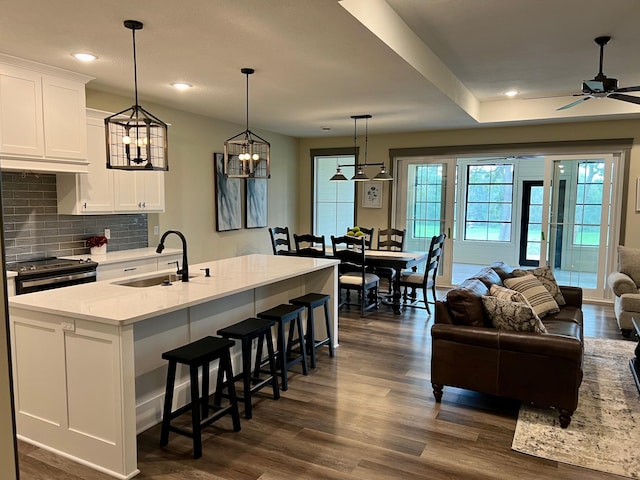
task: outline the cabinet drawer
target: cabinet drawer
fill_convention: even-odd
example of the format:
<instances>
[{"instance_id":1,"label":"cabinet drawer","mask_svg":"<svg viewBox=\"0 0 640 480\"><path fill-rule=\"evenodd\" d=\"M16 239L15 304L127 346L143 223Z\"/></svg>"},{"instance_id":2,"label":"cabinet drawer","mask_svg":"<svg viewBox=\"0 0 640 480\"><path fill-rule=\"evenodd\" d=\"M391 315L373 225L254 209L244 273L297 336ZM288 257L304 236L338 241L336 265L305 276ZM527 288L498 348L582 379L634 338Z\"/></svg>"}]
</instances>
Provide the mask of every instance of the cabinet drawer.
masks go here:
<instances>
[{"instance_id":1,"label":"cabinet drawer","mask_svg":"<svg viewBox=\"0 0 640 480\"><path fill-rule=\"evenodd\" d=\"M97 280L99 281L112 279L120 277L130 276L157 271L158 267L157 258L148 258L150 259L133 260L125 262L103 265L98 265L97 272Z\"/></svg>"}]
</instances>

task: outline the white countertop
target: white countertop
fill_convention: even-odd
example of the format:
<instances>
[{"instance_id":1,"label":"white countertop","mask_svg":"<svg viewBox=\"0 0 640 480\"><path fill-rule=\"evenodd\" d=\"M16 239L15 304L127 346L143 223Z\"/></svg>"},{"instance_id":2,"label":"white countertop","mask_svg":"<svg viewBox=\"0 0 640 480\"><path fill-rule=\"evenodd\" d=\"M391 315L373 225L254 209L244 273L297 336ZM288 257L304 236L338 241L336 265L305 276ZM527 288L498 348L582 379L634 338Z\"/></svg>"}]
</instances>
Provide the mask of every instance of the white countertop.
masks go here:
<instances>
[{"instance_id":1,"label":"white countertop","mask_svg":"<svg viewBox=\"0 0 640 480\"><path fill-rule=\"evenodd\" d=\"M107 252L105 255L94 256L87 254L72 256L65 256L60 258L71 259L83 259L90 258L100 265L104 264L104 265L148 258L149 257L158 257L177 254L181 254L183 250L172 248L165 248L161 254L156 253L156 247L147 247L145 248L124 250L120 251Z\"/></svg>"},{"instance_id":2,"label":"white countertop","mask_svg":"<svg viewBox=\"0 0 640 480\"><path fill-rule=\"evenodd\" d=\"M9 297L9 307L25 309L103 323L125 325L269 284L322 269L340 263L336 260L328 259L253 254L244 256L189 265L189 273L196 276L185 283L178 281L169 286L160 285L141 288L119 285L115 283L138 278L154 277L162 273L176 273L174 268L137 276L97 282ZM210 268L211 278L204 277L203 268Z\"/></svg>"}]
</instances>

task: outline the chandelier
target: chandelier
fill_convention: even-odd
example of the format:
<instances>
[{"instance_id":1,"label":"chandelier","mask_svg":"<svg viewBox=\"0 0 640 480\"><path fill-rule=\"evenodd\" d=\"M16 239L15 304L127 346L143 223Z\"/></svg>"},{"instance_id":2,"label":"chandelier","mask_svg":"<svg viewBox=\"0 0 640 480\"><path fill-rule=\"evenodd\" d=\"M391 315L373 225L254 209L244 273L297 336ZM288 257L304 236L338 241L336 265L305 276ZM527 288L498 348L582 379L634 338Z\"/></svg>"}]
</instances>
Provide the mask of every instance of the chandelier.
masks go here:
<instances>
[{"instance_id":1,"label":"chandelier","mask_svg":"<svg viewBox=\"0 0 640 480\"><path fill-rule=\"evenodd\" d=\"M126 20L123 25L132 31L133 41L134 83L135 103L132 107L105 118L106 147L107 151L107 168L124 170L163 171L168 170L168 161L167 124L140 106L138 102L136 48L135 31L143 29L143 24L135 20Z\"/></svg>"},{"instance_id":2,"label":"chandelier","mask_svg":"<svg viewBox=\"0 0 640 480\"><path fill-rule=\"evenodd\" d=\"M356 159L354 164L338 164L335 174L329 179L332 181L344 181L348 180L342 172L342 167L355 167L356 172L350 180L357 181L368 181L370 179L365 172L365 167L372 166L377 166L381 167L379 173L374 176L372 180L393 180L393 178L386 169L384 162L372 163L368 163L368 120L373 116L368 114L350 116L354 121L354 159ZM365 137L364 160L364 164L357 161L358 154L357 141L357 120L365 118Z\"/></svg>"},{"instance_id":3,"label":"chandelier","mask_svg":"<svg viewBox=\"0 0 640 480\"><path fill-rule=\"evenodd\" d=\"M241 71L246 77L246 129L239 134L224 141L224 174L228 177L251 178L262 178L266 179L270 178L270 143L249 130L249 75L254 74L254 69L250 68L242 68Z\"/></svg>"}]
</instances>

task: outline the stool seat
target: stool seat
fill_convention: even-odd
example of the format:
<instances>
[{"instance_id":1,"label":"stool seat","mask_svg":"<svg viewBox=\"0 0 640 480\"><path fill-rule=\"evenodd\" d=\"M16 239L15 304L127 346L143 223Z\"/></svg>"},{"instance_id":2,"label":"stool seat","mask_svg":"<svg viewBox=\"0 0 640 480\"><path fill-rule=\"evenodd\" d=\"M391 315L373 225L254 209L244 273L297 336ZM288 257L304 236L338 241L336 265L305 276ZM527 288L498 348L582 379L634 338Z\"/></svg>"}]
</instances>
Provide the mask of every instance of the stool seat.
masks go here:
<instances>
[{"instance_id":1,"label":"stool seat","mask_svg":"<svg viewBox=\"0 0 640 480\"><path fill-rule=\"evenodd\" d=\"M242 379L243 383L243 396L237 399L245 403L245 418L252 419L252 409L251 396L265 386L271 384L273 391L273 397L276 401L280 397L276 364L276 360L271 331L276 322L274 320L255 318L249 318L233 325L218 330L217 334L225 338L231 338L241 340L243 372L234 376L234 381ZM255 362L255 367L252 375L251 366L253 339L257 339ZM267 359L262 358L263 345L266 340L267 347ZM262 366L268 362L269 370L262 370ZM266 378L260 378L261 373L268 374Z\"/></svg>"},{"instance_id":2,"label":"stool seat","mask_svg":"<svg viewBox=\"0 0 640 480\"><path fill-rule=\"evenodd\" d=\"M233 376L230 353L230 349L236 343L232 340L209 336L188 344L163 353L162 358L169 361L162 422L160 445L167 446L170 431L193 438L194 458L200 458L202 453L201 429L228 414L232 415L234 431L241 431L237 401L233 383ZM178 363L189 366L191 401L173 412L172 408L176 371ZM215 360L219 360L215 403L209 406L209 363ZM170 425L170 421L191 410L192 420L192 426L191 431ZM229 405L221 406L219 394L225 387L228 391ZM200 389L198 378L198 373L202 366L202 388ZM209 415L209 410L214 410L213 414Z\"/></svg>"},{"instance_id":3,"label":"stool seat","mask_svg":"<svg viewBox=\"0 0 640 480\"><path fill-rule=\"evenodd\" d=\"M273 320L277 323L278 327L277 340L277 363L281 376L282 386L282 390L286 391L288 387L287 371L291 368L300 363L302 366L303 374L308 375L307 358L304 343L304 336L302 322L302 313L305 308L304 306L285 304L281 304L258 314L258 318ZM292 347L295 343L299 343L301 347L298 355L294 356ZM293 322L289 329L287 342L285 338L286 325ZM299 334L295 337L296 329Z\"/></svg>"},{"instance_id":4,"label":"stool seat","mask_svg":"<svg viewBox=\"0 0 640 480\"><path fill-rule=\"evenodd\" d=\"M324 345L328 345L330 357L334 357L333 337L332 330L332 324L329 309L329 303L332 297L327 294L315 293L311 292L299 297L290 300L290 304L307 307L307 326L305 336L306 348L310 358L310 364L311 368L316 368L316 350ZM327 337L320 339L316 339L315 330L314 309L321 306L324 306L325 322Z\"/></svg>"}]
</instances>

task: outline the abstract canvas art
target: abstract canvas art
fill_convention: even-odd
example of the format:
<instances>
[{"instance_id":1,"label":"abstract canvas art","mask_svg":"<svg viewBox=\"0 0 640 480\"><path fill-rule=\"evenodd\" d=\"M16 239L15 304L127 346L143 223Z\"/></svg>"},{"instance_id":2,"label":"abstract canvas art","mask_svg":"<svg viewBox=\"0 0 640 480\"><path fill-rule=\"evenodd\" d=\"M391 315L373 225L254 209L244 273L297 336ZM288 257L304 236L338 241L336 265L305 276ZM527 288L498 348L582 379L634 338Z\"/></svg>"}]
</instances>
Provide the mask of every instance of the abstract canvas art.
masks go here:
<instances>
[{"instance_id":1,"label":"abstract canvas art","mask_svg":"<svg viewBox=\"0 0 640 480\"><path fill-rule=\"evenodd\" d=\"M267 227L267 205L268 201L267 192L267 179L247 179L246 186L246 228L252 228Z\"/></svg>"},{"instance_id":2,"label":"abstract canvas art","mask_svg":"<svg viewBox=\"0 0 640 480\"><path fill-rule=\"evenodd\" d=\"M241 179L237 178L227 178L224 174L224 154L220 153L214 153L215 190L216 200L216 231L223 231L242 229L242 212L241 203L242 199L241 190Z\"/></svg>"}]
</instances>

